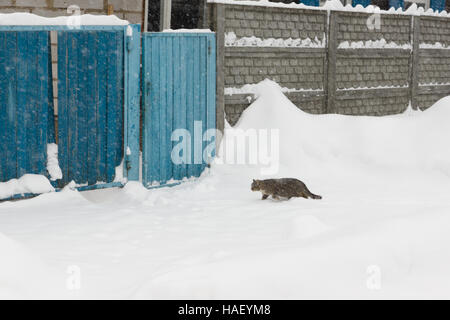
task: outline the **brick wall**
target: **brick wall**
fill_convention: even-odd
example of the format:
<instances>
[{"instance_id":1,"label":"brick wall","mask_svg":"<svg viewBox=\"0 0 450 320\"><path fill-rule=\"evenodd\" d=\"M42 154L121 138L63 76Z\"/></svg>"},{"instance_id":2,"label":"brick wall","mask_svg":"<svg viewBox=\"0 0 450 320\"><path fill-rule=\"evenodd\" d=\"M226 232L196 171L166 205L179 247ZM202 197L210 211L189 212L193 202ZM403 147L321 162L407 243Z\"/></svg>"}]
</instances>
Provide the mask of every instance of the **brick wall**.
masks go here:
<instances>
[{"instance_id":1,"label":"brick wall","mask_svg":"<svg viewBox=\"0 0 450 320\"><path fill-rule=\"evenodd\" d=\"M114 14L120 18L135 23L141 24L143 19L143 0L0 0L0 13L24 12L28 12L47 17L51 17L68 15L67 8L71 5L78 5L83 13L100 14L106 14L109 5L112 5L114 10Z\"/></svg>"},{"instance_id":2,"label":"brick wall","mask_svg":"<svg viewBox=\"0 0 450 320\"><path fill-rule=\"evenodd\" d=\"M333 113L380 116L403 112L411 104L415 108L425 109L442 97L450 94L450 49L422 49L419 44L433 44L437 41L450 48L450 19L442 17L414 17L407 15L383 14L376 16L363 13L333 11L328 15L327 11L295 8L283 8L228 4L209 4L207 9L206 26L216 31L219 51L218 60L218 94L219 116L222 107L229 122L234 125L249 103L249 94L244 92L223 96L225 88L239 88L248 83L256 83L266 78L276 81L283 87L296 90L286 95L301 109L311 113ZM225 35L234 33L237 39L256 37L263 41L269 38L288 39L318 39L318 43L323 43L323 47L275 47L239 46L239 42L235 43L225 42ZM369 41L373 43L354 49L345 48L345 43L350 45ZM389 45L374 44L383 38Z\"/></svg>"}]
</instances>

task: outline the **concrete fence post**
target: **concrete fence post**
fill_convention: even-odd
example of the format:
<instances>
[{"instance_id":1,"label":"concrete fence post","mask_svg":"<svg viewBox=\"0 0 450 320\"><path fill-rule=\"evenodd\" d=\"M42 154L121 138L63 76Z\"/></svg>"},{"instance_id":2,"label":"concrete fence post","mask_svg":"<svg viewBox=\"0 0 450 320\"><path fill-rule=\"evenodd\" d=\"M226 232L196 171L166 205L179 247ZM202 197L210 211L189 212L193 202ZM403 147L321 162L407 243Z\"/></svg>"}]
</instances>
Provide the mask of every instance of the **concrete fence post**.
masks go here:
<instances>
[{"instance_id":1,"label":"concrete fence post","mask_svg":"<svg viewBox=\"0 0 450 320\"><path fill-rule=\"evenodd\" d=\"M327 52L327 64L328 70L327 70L325 82L326 82L326 94L327 98L326 107L326 113L336 113L335 103L336 81L336 71L337 49L337 43L338 21L338 12L330 11L329 23L328 27Z\"/></svg>"},{"instance_id":2,"label":"concrete fence post","mask_svg":"<svg viewBox=\"0 0 450 320\"><path fill-rule=\"evenodd\" d=\"M225 73L224 75L225 39L225 6L221 4L215 4L212 12L213 16L213 29L216 33L217 49L217 65L216 69L217 69L216 75L217 79L216 83L217 87L216 112L216 127L222 134L224 130L225 120L225 106L224 85ZM218 136L217 145L219 145L220 141Z\"/></svg>"},{"instance_id":3,"label":"concrete fence post","mask_svg":"<svg viewBox=\"0 0 450 320\"><path fill-rule=\"evenodd\" d=\"M420 22L421 24L420 16L415 16L411 18L412 20L411 36L412 46L410 64L410 97L411 105L414 110L418 110L418 95L419 87L418 78L419 68L420 48L419 44L420 28Z\"/></svg>"}]
</instances>

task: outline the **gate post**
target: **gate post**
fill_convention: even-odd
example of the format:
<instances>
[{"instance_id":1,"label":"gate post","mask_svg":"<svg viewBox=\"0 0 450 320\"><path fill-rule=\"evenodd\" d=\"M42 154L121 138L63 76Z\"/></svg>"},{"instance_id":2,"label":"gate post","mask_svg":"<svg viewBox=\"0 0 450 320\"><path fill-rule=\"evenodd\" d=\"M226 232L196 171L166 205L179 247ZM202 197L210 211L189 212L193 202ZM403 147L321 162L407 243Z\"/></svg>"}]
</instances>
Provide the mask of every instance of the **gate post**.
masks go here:
<instances>
[{"instance_id":1,"label":"gate post","mask_svg":"<svg viewBox=\"0 0 450 320\"><path fill-rule=\"evenodd\" d=\"M327 49L328 54L327 59L327 64L328 68L327 72L326 87L327 92L326 113L336 113L335 102L336 80L336 66L337 44L337 31L338 25L337 21L338 17L338 12L330 11L329 15L330 15L329 19Z\"/></svg>"},{"instance_id":2,"label":"gate post","mask_svg":"<svg viewBox=\"0 0 450 320\"><path fill-rule=\"evenodd\" d=\"M140 60L140 51L141 40L140 25L128 25L125 34L125 81L124 92L125 96L124 115L124 124L125 128L124 137L124 176L128 178L128 181L139 181L139 161L140 113Z\"/></svg>"},{"instance_id":3,"label":"gate post","mask_svg":"<svg viewBox=\"0 0 450 320\"><path fill-rule=\"evenodd\" d=\"M410 97L411 105L414 110L418 110L418 104L417 99L419 86L418 88L418 74L420 47L419 48L420 25L421 23L420 16L414 16L410 19L412 19L412 26L411 39L412 43L410 71Z\"/></svg>"}]
</instances>

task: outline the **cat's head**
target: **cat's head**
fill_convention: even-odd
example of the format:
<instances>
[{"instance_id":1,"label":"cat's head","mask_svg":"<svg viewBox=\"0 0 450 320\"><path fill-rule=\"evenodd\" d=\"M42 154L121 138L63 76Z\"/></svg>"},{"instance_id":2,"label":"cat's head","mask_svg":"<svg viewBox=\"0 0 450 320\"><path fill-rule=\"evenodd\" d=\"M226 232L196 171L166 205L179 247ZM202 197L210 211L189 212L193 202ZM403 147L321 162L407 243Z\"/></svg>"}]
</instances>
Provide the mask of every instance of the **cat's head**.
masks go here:
<instances>
[{"instance_id":1,"label":"cat's head","mask_svg":"<svg viewBox=\"0 0 450 320\"><path fill-rule=\"evenodd\" d=\"M251 186L251 190L254 191L260 191L261 189L260 184L260 180L256 180L254 178Z\"/></svg>"}]
</instances>

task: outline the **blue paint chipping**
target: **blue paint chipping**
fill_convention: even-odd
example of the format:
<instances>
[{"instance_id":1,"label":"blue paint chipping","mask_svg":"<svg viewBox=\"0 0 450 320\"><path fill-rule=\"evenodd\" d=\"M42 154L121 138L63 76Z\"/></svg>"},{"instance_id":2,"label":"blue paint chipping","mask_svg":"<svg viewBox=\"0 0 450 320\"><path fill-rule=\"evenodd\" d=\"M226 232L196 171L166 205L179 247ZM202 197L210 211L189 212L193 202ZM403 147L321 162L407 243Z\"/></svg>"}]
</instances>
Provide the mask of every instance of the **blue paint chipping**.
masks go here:
<instances>
[{"instance_id":1,"label":"blue paint chipping","mask_svg":"<svg viewBox=\"0 0 450 320\"><path fill-rule=\"evenodd\" d=\"M144 114L143 141L143 182L146 187L151 187L171 184L184 178L199 177L207 165L203 158L203 151L209 143L202 140L207 128L215 129L215 100L216 92L215 35L211 33L144 33L143 38L143 110ZM181 163L175 163L171 156L173 148L184 141L189 148L180 151L179 155L187 160ZM177 129L185 129L190 135L184 136L172 135ZM211 135L211 141L215 141Z\"/></svg>"}]
</instances>

